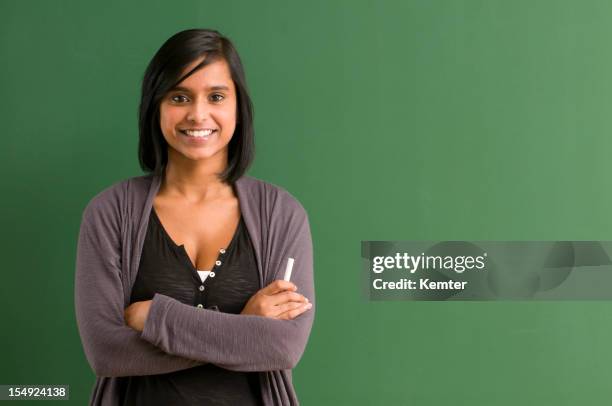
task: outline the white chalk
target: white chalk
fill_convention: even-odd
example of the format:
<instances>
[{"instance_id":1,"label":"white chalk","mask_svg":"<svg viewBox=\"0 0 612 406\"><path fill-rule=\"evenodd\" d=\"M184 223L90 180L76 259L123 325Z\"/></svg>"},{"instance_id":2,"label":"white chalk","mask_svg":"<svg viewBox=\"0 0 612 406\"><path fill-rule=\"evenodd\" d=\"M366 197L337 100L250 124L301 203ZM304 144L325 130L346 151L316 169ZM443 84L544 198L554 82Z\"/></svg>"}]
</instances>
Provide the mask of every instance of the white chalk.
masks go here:
<instances>
[{"instance_id":1,"label":"white chalk","mask_svg":"<svg viewBox=\"0 0 612 406\"><path fill-rule=\"evenodd\" d=\"M293 266L294 262L294 258L288 258L288 261L285 273L284 278L285 281L289 281L291 276Z\"/></svg>"}]
</instances>

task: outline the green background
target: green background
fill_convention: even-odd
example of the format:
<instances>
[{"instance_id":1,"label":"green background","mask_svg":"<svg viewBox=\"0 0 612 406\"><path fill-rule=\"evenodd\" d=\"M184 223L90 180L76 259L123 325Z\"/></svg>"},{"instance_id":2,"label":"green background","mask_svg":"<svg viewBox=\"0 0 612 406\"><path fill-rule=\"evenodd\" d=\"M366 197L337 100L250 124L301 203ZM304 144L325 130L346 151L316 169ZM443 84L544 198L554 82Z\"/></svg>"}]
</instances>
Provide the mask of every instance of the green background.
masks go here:
<instances>
[{"instance_id":1,"label":"green background","mask_svg":"<svg viewBox=\"0 0 612 406\"><path fill-rule=\"evenodd\" d=\"M233 40L242 58L255 107L257 158L249 174L287 188L309 212L314 244L317 314L308 346L294 373L294 385L302 405L603 405L611 401L611 305L607 302L454 302L365 302L360 295L360 240L611 240L611 232L612 114L612 4L608 1L308 1L145 1L32 1L0 0L1 101L2 143L0 165L3 175L1 207L3 266L1 292L2 318L0 384L70 384L72 405L85 405L95 379L82 350L74 315L74 262L81 211L92 196L116 181L142 174L137 163L137 114L140 81L148 61L170 35L187 28L216 28Z\"/></svg>"}]
</instances>

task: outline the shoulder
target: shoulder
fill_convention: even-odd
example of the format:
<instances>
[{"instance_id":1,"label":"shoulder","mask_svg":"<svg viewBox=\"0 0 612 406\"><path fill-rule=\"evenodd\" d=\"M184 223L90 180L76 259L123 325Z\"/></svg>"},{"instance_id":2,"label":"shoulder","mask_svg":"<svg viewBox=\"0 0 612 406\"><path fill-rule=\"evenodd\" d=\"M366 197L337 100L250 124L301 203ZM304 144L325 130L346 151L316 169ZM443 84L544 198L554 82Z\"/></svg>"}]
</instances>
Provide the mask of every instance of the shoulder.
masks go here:
<instances>
[{"instance_id":1,"label":"shoulder","mask_svg":"<svg viewBox=\"0 0 612 406\"><path fill-rule=\"evenodd\" d=\"M277 210L283 213L298 215L303 215L307 217L307 212L301 202L291 193L283 187L251 176L243 175L236 183L245 190L250 197L253 197L257 200L276 211Z\"/></svg>"},{"instance_id":2,"label":"shoulder","mask_svg":"<svg viewBox=\"0 0 612 406\"><path fill-rule=\"evenodd\" d=\"M104 188L92 197L87 203L83 211L83 218L94 216L103 216L107 218L114 218L119 219L126 208L129 201L136 196L145 196L153 178L152 175L141 175L127 178L117 181Z\"/></svg>"}]
</instances>

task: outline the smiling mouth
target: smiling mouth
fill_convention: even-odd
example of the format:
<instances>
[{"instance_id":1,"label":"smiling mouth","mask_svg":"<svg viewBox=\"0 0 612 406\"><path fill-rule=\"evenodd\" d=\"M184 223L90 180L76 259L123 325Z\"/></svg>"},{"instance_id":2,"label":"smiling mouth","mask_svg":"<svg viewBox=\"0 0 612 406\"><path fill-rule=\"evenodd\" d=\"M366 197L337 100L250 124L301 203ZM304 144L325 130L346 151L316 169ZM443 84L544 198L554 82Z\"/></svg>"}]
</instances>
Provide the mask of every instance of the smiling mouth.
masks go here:
<instances>
[{"instance_id":1,"label":"smiling mouth","mask_svg":"<svg viewBox=\"0 0 612 406\"><path fill-rule=\"evenodd\" d=\"M205 129L203 130L179 130L180 133L186 136L196 138L207 138L218 131L219 130L213 129Z\"/></svg>"}]
</instances>

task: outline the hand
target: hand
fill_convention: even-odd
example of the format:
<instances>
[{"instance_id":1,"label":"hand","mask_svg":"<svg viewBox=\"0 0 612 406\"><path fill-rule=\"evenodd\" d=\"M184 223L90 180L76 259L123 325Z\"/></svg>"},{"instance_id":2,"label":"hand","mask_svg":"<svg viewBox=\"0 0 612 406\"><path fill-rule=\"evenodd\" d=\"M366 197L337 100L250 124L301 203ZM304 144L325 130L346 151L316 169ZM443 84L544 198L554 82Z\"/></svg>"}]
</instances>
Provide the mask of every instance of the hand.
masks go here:
<instances>
[{"instance_id":1,"label":"hand","mask_svg":"<svg viewBox=\"0 0 612 406\"><path fill-rule=\"evenodd\" d=\"M152 300L145 301L141 301L133 303L125 309L124 314L125 320L127 325L135 330L140 332L144 329L144 325L148 316L148 315Z\"/></svg>"},{"instance_id":2,"label":"hand","mask_svg":"<svg viewBox=\"0 0 612 406\"><path fill-rule=\"evenodd\" d=\"M276 280L257 292L248 301L241 313L242 314L258 315L278 319L282 319L286 320L295 318L300 314L310 309L312 305L307 298L300 294L295 292L297 289L296 285L288 281L282 280Z\"/></svg>"}]
</instances>

